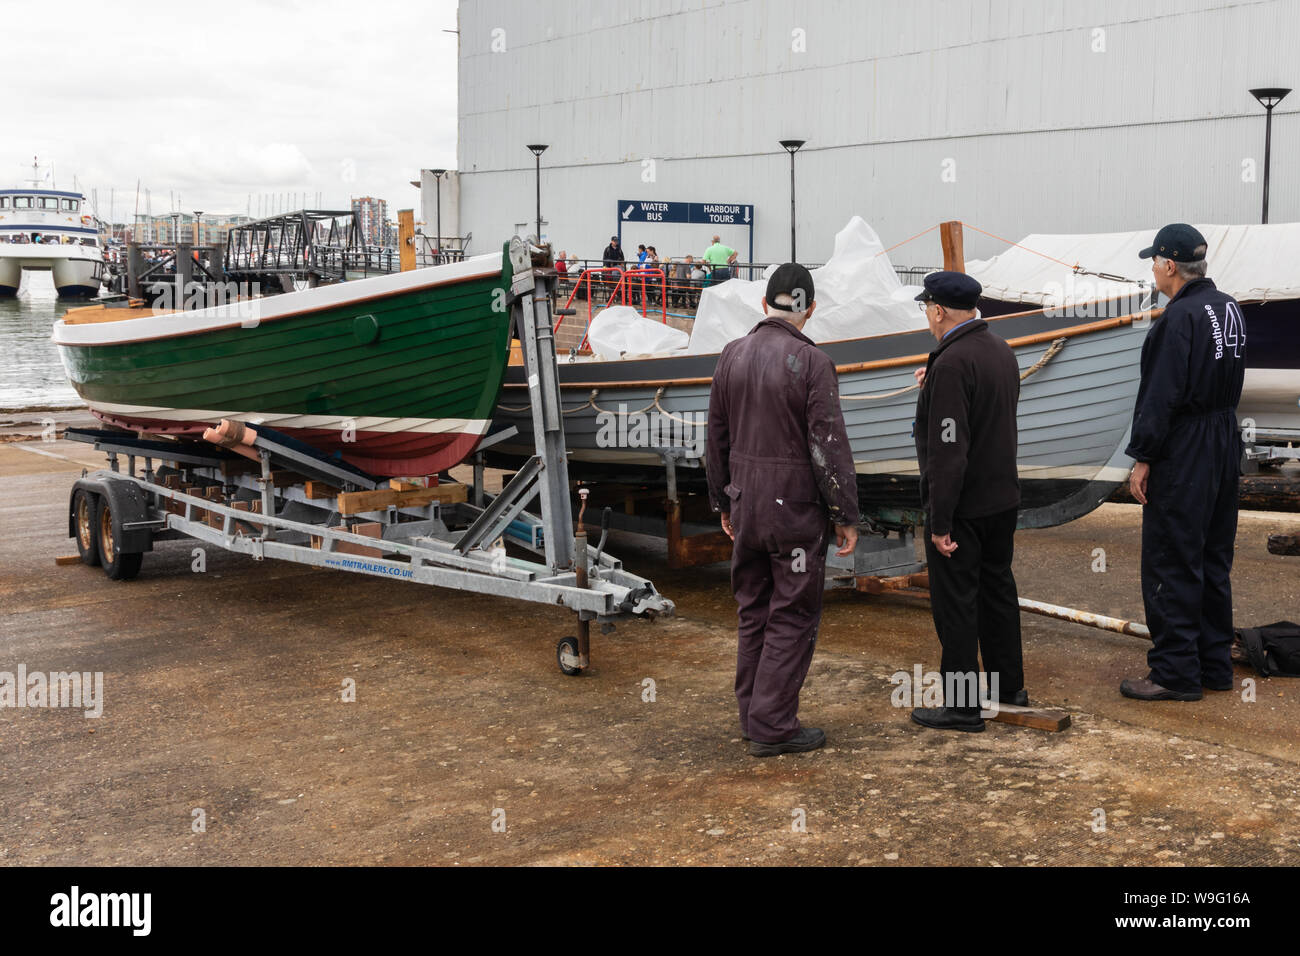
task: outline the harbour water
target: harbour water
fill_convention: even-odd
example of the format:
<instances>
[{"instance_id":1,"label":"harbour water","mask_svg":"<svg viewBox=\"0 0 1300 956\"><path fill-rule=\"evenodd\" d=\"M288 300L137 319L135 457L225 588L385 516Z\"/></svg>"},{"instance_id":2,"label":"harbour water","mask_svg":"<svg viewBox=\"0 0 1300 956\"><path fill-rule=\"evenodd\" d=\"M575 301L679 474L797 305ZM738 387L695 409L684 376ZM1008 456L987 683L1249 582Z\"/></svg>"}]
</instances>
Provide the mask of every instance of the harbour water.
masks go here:
<instances>
[{"instance_id":1,"label":"harbour water","mask_svg":"<svg viewBox=\"0 0 1300 956\"><path fill-rule=\"evenodd\" d=\"M59 301L50 274L28 272L18 297L0 300L0 415L19 410L45 410L78 407L83 404L67 380L55 346L50 340L52 325L67 309L84 303Z\"/></svg>"}]
</instances>

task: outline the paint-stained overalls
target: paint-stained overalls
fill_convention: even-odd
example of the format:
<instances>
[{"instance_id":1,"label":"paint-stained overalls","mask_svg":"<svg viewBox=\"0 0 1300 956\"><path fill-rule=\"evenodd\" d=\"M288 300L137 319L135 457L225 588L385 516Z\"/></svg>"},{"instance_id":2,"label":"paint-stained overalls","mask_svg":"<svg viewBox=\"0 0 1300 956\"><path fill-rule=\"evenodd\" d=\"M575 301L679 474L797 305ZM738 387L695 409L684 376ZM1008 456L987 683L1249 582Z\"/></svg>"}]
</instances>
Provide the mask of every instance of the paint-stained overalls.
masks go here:
<instances>
[{"instance_id":1,"label":"paint-stained overalls","mask_svg":"<svg viewBox=\"0 0 1300 956\"><path fill-rule=\"evenodd\" d=\"M1142 533L1142 589L1147 624L1154 642L1147 656L1153 682L1176 691L1199 691L1203 686L1222 689L1232 685L1230 650L1233 631L1230 577L1237 521L1238 480L1243 449L1235 412L1243 386L1247 333L1238 303L1205 277L1188 282L1169 302L1162 317L1154 321L1142 347L1141 378L1127 455L1150 466Z\"/></svg>"},{"instance_id":2,"label":"paint-stained overalls","mask_svg":"<svg viewBox=\"0 0 1300 956\"><path fill-rule=\"evenodd\" d=\"M712 509L729 514L733 527L732 586L738 605L739 644L735 687L742 731L753 740L769 744L791 739L799 730L798 697L812 658L821 611L830 523L855 526L859 519L856 480L839 398L834 362L810 340L785 320L768 318L758 323L747 336L727 344L719 358L711 389L707 443L707 474Z\"/></svg>"}]
</instances>

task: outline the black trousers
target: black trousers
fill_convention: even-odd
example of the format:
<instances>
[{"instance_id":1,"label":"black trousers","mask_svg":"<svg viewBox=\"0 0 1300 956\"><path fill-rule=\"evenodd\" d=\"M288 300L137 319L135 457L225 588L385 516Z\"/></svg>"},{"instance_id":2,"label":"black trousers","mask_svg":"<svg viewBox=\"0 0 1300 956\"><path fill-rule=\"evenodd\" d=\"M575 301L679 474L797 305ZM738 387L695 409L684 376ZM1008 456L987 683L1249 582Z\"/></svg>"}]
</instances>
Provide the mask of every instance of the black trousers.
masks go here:
<instances>
[{"instance_id":1,"label":"black trousers","mask_svg":"<svg viewBox=\"0 0 1300 956\"><path fill-rule=\"evenodd\" d=\"M1147 658L1153 682L1180 691L1200 690L1202 686L1223 687L1233 682L1230 654L1233 631L1230 577L1236 533L1241 446L1234 413L1228 412L1175 421L1167 438L1168 458L1151 465L1142 531L1142 589L1146 618L1153 642Z\"/></svg>"},{"instance_id":2,"label":"black trousers","mask_svg":"<svg viewBox=\"0 0 1300 956\"><path fill-rule=\"evenodd\" d=\"M929 575L932 613L942 650L941 670L945 681L945 705L979 709L972 701L953 701L947 690L970 675L979 675L981 655L991 691L996 673L998 695L1005 698L1024 687L1023 663L1018 595L1012 568L1017 509L1011 509L997 515L975 518L954 517L951 539L959 545L950 557L944 557L935 547L926 528L925 543Z\"/></svg>"}]
</instances>

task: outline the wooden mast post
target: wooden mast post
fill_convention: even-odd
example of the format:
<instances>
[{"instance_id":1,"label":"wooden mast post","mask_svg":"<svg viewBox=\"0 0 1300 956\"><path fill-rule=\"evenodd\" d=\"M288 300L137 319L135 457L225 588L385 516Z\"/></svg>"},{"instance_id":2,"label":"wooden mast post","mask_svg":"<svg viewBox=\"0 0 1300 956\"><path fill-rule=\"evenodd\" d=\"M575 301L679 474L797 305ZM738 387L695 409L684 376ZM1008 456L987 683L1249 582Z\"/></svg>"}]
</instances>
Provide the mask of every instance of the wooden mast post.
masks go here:
<instances>
[{"instance_id":1,"label":"wooden mast post","mask_svg":"<svg viewBox=\"0 0 1300 956\"><path fill-rule=\"evenodd\" d=\"M961 221L947 221L940 224L940 233L944 263L943 269L948 271L965 272L963 240L963 229Z\"/></svg>"},{"instance_id":2,"label":"wooden mast post","mask_svg":"<svg viewBox=\"0 0 1300 956\"><path fill-rule=\"evenodd\" d=\"M402 272L414 270L416 266L416 255L413 210L409 209L398 210L400 266Z\"/></svg>"}]
</instances>

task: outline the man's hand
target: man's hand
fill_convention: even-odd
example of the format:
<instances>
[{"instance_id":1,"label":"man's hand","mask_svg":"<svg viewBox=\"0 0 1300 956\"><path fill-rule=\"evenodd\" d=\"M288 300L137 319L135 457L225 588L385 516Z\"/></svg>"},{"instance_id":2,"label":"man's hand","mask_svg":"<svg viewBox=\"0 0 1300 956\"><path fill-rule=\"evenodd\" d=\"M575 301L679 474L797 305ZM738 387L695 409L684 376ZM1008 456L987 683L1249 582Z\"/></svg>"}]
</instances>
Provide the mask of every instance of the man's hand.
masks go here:
<instances>
[{"instance_id":1,"label":"man's hand","mask_svg":"<svg viewBox=\"0 0 1300 956\"><path fill-rule=\"evenodd\" d=\"M857 526L852 525L834 525L835 540L839 550L835 553L839 556L847 556L853 554L859 537Z\"/></svg>"},{"instance_id":2,"label":"man's hand","mask_svg":"<svg viewBox=\"0 0 1300 956\"><path fill-rule=\"evenodd\" d=\"M913 373L918 387L923 385L926 375L926 367L918 367Z\"/></svg>"},{"instance_id":3,"label":"man's hand","mask_svg":"<svg viewBox=\"0 0 1300 956\"><path fill-rule=\"evenodd\" d=\"M735 540L734 530L731 523L729 513L721 513L721 526L723 530L731 540Z\"/></svg>"},{"instance_id":4,"label":"man's hand","mask_svg":"<svg viewBox=\"0 0 1300 956\"><path fill-rule=\"evenodd\" d=\"M1142 505L1147 505L1147 492L1150 469L1150 463L1136 462L1130 475L1130 491L1137 502Z\"/></svg>"},{"instance_id":5,"label":"man's hand","mask_svg":"<svg viewBox=\"0 0 1300 956\"><path fill-rule=\"evenodd\" d=\"M931 534L931 540L937 550L945 557L950 557L958 547L957 543L951 540L950 534L946 534L941 536Z\"/></svg>"}]
</instances>

